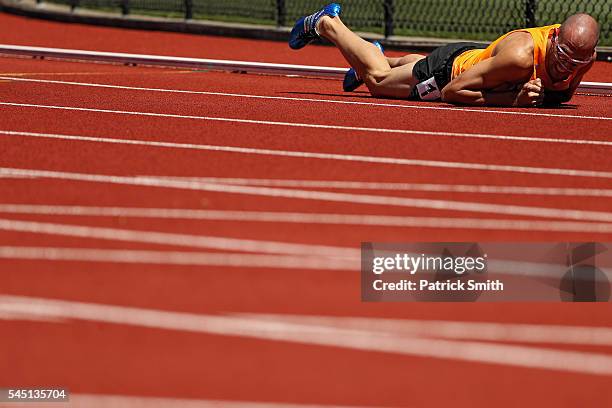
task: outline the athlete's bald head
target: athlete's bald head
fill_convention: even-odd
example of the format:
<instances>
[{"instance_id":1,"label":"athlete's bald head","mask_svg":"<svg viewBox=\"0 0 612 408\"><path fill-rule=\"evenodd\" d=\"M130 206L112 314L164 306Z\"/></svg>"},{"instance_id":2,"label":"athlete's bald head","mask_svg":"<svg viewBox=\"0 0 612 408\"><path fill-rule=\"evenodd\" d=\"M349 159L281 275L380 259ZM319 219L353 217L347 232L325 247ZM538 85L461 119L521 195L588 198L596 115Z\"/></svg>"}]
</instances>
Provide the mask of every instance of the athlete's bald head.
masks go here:
<instances>
[{"instance_id":1,"label":"athlete's bald head","mask_svg":"<svg viewBox=\"0 0 612 408\"><path fill-rule=\"evenodd\" d=\"M561 25L559 33L559 42L567 47L574 53L578 55L590 55L594 51L599 39L599 25L595 19L589 15L581 13L573 15L566 19Z\"/></svg>"}]
</instances>

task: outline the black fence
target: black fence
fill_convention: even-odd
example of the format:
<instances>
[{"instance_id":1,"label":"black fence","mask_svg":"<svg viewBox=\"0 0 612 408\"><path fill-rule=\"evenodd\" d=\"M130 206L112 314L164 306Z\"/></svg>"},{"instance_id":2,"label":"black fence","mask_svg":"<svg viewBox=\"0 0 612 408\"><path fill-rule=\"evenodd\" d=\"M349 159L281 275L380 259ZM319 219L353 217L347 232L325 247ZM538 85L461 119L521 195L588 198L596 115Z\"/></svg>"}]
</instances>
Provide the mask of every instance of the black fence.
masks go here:
<instances>
[{"instance_id":1,"label":"black fence","mask_svg":"<svg viewBox=\"0 0 612 408\"><path fill-rule=\"evenodd\" d=\"M394 35L491 40L512 29L545 25L561 22L570 15L579 12L589 13L597 19L601 26L600 45L612 45L612 0L578 0L572 1L544 0L339 0L343 7L342 18L352 29L383 34L387 37ZM249 22L281 26L291 26L296 19L321 7L326 2L318 0L47 0L51 2L66 4L75 7L121 10L123 14L146 14L193 19L208 19L226 21Z\"/></svg>"}]
</instances>

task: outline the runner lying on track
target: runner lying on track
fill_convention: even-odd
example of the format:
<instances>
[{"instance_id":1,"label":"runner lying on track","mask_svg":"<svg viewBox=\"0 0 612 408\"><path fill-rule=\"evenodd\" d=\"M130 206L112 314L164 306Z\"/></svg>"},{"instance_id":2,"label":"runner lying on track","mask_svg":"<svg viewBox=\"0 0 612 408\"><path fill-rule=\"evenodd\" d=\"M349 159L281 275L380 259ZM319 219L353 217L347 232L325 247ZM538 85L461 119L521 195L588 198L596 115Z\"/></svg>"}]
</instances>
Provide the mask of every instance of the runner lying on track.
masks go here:
<instances>
[{"instance_id":1,"label":"runner lying on track","mask_svg":"<svg viewBox=\"0 0 612 408\"><path fill-rule=\"evenodd\" d=\"M599 24L588 14L577 14L570 17L562 24L512 31L502 36L488 46L475 43L454 43L437 48L427 57L414 54L398 58L385 57L379 44L372 44L362 39L345 26L340 18L340 5L332 3L315 13L298 20L291 33L289 44L292 49L300 49L321 35L335 44L352 67L345 76L344 89L350 92L365 82L372 96L378 97L432 101L437 100L451 103L484 106L536 106L544 104L559 104L570 100L584 75L592 66L596 57L595 49L599 35Z\"/></svg>"}]
</instances>

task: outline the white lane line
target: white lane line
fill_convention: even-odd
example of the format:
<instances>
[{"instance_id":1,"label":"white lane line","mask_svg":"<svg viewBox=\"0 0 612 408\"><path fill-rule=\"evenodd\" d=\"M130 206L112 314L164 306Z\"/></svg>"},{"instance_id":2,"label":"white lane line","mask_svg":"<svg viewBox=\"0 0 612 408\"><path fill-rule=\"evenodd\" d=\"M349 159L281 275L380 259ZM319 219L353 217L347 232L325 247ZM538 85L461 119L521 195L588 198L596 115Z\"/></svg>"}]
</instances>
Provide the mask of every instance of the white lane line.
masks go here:
<instances>
[{"instance_id":1,"label":"white lane line","mask_svg":"<svg viewBox=\"0 0 612 408\"><path fill-rule=\"evenodd\" d=\"M164 245L221 250L274 254L282 254L354 259L359 258L360 254L359 250L353 248L306 244L296 244L284 242L257 240L250 240L233 238L159 232L147 230L130 230L76 225L0 219L0 230L42 234L58 235L105 240L135 242Z\"/></svg>"},{"instance_id":2,"label":"white lane line","mask_svg":"<svg viewBox=\"0 0 612 408\"><path fill-rule=\"evenodd\" d=\"M132 396L101 394L84 394L71 392L69 398L69 402L64 403L60 402L36 402L35 408L227 408L323 408L359 408L355 406L315 404L283 403L275 402L262 402L219 400L158 397L144 396ZM16 403L12 402L6 404L0 403L0 407L12 408L17 407L33 407L32 402L24 403Z\"/></svg>"},{"instance_id":3,"label":"white lane line","mask_svg":"<svg viewBox=\"0 0 612 408\"><path fill-rule=\"evenodd\" d=\"M72 206L12 204L0 204L0 213L79 216L124 217L167 219L180 219L222 221L322 224L330 224L356 226L379 226L401 228L413 227L420 228L440 228L531 231L607 233L612 233L612 223L590 222L520 220L504 219L484 219L436 217L392 216L369 214L307 213L283 212L213 210L157 208L114 207Z\"/></svg>"},{"instance_id":4,"label":"white lane line","mask_svg":"<svg viewBox=\"0 0 612 408\"><path fill-rule=\"evenodd\" d=\"M529 112L506 110L497 110L477 108L466 108L442 106L414 105L391 103L381 103L337 100L273 96L217 92L153 88L124 86L104 84L49 80L22 78L18 78L3 76L0 79L13 81L32 82L56 84L80 86L106 88L169 93L195 94L242 98L306 102L369 106L391 108L414 109L466 112L477 113L487 113L526 116L553 117L572 119L612 120L612 117L598 116L569 115L546 113Z\"/></svg>"},{"instance_id":5,"label":"white lane line","mask_svg":"<svg viewBox=\"0 0 612 408\"><path fill-rule=\"evenodd\" d=\"M89 262L96 263L115 263L161 265L231 267L242 268L258 268L328 270L357 271L360 267L359 260L347 260L316 256L299 256L223 253L168 251L80 248L0 246L0 259L52 261ZM203 269L201 273L218 272L218 270Z\"/></svg>"},{"instance_id":6,"label":"white lane line","mask_svg":"<svg viewBox=\"0 0 612 408\"><path fill-rule=\"evenodd\" d=\"M490 194L544 195L559 196L574 196L583 197L587 196L598 197L612 197L612 189L567 188L559 187L541 187L490 185L464 185L419 183L375 182L332 180L306 180L284 179L239 178L221 177L163 177L168 179L216 183L278 187L316 188L335 189L368 190L409 191L444 192Z\"/></svg>"},{"instance_id":7,"label":"white lane line","mask_svg":"<svg viewBox=\"0 0 612 408\"><path fill-rule=\"evenodd\" d=\"M336 130L351 132L360 132L427 136L473 138L482 139L553 143L604 146L612 146L612 141L554 138L546 138L500 135L486 134L412 130L333 125L307 123L272 121L205 116L133 111L101 109L66 106L47 105L5 102L0 102L0 105L27 108L32 108L62 110L116 114L123 115L142 116L222 122L259 125Z\"/></svg>"},{"instance_id":8,"label":"white lane line","mask_svg":"<svg viewBox=\"0 0 612 408\"><path fill-rule=\"evenodd\" d=\"M0 179L4 178L17 179L35 179L35 177L31 177L25 176L21 177L17 176L6 175L2 174L4 175L0 175Z\"/></svg>"},{"instance_id":9,"label":"white lane line","mask_svg":"<svg viewBox=\"0 0 612 408\"><path fill-rule=\"evenodd\" d=\"M71 402L71 407L78 408L170 408L282 408L358 408L355 406L342 405L308 404L269 402L236 401L222 400L208 400L169 398L141 397L127 396L88 395L78 394L75 397L71 394L70 398Z\"/></svg>"},{"instance_id":10,"label":"white lane line","mask_svg":"<svg viewBox=\"0 0 612 408\"><path fill-rule=\"evenodd\" d=\"M293 323L303 325L309 325L392 333L427 337L453 339L469 339L506 342L515 342L601 346L612 346L612 327L577 326L481 322L435 320L392 319L380 318L295 315L283 314L270 314L234 313L232 316L271 321Z\"/></svg>"},{"instance_id":11,"label":"white lane line","mask_svg":"<svg viewBox=\"0 0 612 408\"><path fill-rule=\"evenodd\" d=\"M472 202L373 195L330 192L311 190L287 189L264 187L242 186L226 184L203 183L161 179L149 177L115 176L27 169L0 168L0 174L8 175L12 174L64 180L168 188L215 192L230 194L252 195L279 198L339 202L345 203L405 207L432 210L481 213L548 218L555 218L567 220L583 221L612 222L612 213L608 212L571 209L566 209Z\"/></svg>"},{"instance_id":12,"label":"white lane line","mask_svg":"<svg viewBox=\"0 0 612 408\"><path fill-rule=\"evenodd\" d=\"M0 308L0 320L13 321L31 321L36 322L41 320L39 316L36 316L29 313L15 311L1 310ZM44 319L46 322L61 323L65 323L65 320L61 318L53 318L49 317ZM6 406L0 402L0 407ZM0 246L0 251L2 250Z\"/></svg>"},{"instance_id":13,"label":"white lane line","mask_svg":"<svg viewBox=\"0 0 612 408\"><path fill-rule=\"evenodd\" d=\"M27 313L40 317L43 321L47 318L62 318L67 320L90 321L149 328L182 331L295 343L411 356L419 358L431 358L480 363L585 374L612 376L612 356L600 353L550 349L541 347L523 346L471 341L463 341L422 338L402 334L295 323L254 316L244 317L193 314L119 306L15 296L0 296L0 310L4 312Z\"/></svg>"},{"instance_id":14,"label":"white lane line","mask_svg":"<svg viewBox=\"0 0 612 408\"><path fill-rule=\"evenodd\" d=\"M39 261L68 261L73 262L142 264L153 265L208 266L244 268L271 268L287 270L324 270L358 272L361 267L360 259L355 257L351 259L325 257L314 254L312 256L272 255L196 252L190 252L85 248L0 246L0 259ZM489 270L494 272L499 276L515 276L532 279L540 278L551 279L557 283L566 269L563 265L556 263L525 262L501 259L490 259L488 263ZM558 291L552 284L550 288L544 289L541 294L553 299L558 298ZM376 256L394 256L394 252L384 251L376 251ZM612 276L605 268L605 265L598 265L609 280ZM410 254L415 257L421 254Z\"/></svg>"},{"instance_id":15,"label":"white lane line","mask_svg":"<svg viewBox=\"0 0 612 408\"><path fill-rule=\"evenodd\" d=\"M454 162L427 160L375 156L368 156L280 150L212 145L206 145L126 139L91 137L87 136L5 131L0 130L0 135L24 137L43 138L89 142L132 145L166 148L184 149L208 151L227 152L242 154L267 155L274 156L343 161L397 165L429 167L451 169L538 174L542 174L571 177L612 178L612 172L574 169L532 167L478 163Z\"/></svg>"}]
</instances>

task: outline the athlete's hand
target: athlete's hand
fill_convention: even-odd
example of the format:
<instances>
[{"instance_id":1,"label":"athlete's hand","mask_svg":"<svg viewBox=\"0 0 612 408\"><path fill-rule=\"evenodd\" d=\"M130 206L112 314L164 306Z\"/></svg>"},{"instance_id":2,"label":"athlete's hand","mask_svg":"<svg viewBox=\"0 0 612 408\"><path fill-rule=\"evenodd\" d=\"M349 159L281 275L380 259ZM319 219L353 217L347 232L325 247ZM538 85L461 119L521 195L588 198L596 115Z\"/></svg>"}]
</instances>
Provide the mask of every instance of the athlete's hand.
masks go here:
<instances>
[{"instance_id":1,"label":"athlete's hand","mask_svg":"<svg viewBox=\"0 0 612 408\"><path fill-rule=\"evenodd\" d=\"M515 101L515 106L525 107L538 106L542 104L544 100L544 91L540 77L535 79L531 80L523 85L518 94Z\"/></svg>"}]
</instances>

